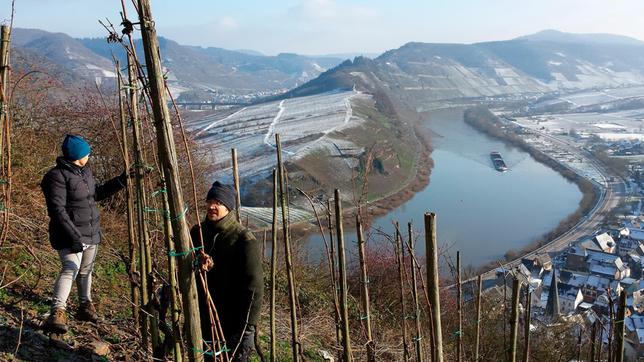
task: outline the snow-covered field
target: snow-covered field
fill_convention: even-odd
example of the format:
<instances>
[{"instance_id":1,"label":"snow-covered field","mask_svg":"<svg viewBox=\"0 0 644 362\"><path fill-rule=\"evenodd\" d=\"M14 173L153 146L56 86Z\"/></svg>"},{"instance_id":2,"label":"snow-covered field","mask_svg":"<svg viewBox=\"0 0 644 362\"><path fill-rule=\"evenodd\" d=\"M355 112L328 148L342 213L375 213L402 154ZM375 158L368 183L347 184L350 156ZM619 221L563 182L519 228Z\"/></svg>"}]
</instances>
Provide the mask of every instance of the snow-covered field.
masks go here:
<instances>
[{"instance_id":1,"label":"snow-covered field","mask_svg":"<svg viewBox=\"0 0 644 362\"><path fill-rule=\"evenodd\" d=\"M239 160L239 170L243 178L269 172L276 164L275 144L275 134L279 133L286 160L301 157L317 149L340 150L352 147L345 142L332 139L328 134L344 128L356 126L362 120L353 115L350 101L355 98L368 98L368 95L353 91L323 93L319 95L288 99L245 107L240 109L220 112L193 120L188 125L189 130L194 133L201 144L212 151L213 161L219 165L218 169L221 177L228 178L230 171L231 148L236 148Z\"/></svg>"},{"instance_id":2,"label":"snow-covered field","mask_svg":"<svg viewBox=\"0 0 644 362\"><path fill-rule=\"evenodd\" d=\"M516 122L520 125L527 128L543 131L553 134L567 134L573 131L582 136L586 136L595 135L608 140L627 139L639 139L644 136L644 123L643 116L644 110L632 110L610 113L583 113L561 114L551 114L527 117L520 117L516 118Z\"/></svg>"},{"instance_id":3,"label":"snow-covered field","mask_svg":"<svg viewBox=\"0 0 644 362\"><path fill-rule=\"evenodd\" d=\"M635 87L615 88L610 88L599 90L585 91L564 95L556 99L546 101L536 105L537 107L541 105L543 106L557 103L563 100L571 104L576 107L587 106L635 97L640 97L644 95L644 86L633 86Z\"/></svg>"},{"instance_id":4,"label":"snow-covered field","mask_svg":"<svg viewBox=\"0 0 644 362\"><path fill-rule=\"evenodd\" d=\"M587 137L596 136L606 141L613 142L627 140L644 140L644 109L629 110L601 113L581 113L547 114L525 117L515 117L514 122L520 126L536 132L526 137L526 141L577 173L601 183L602 177L593 164L585 157L581 151ZM604 89L597 91L590 91L568 95L547 102L567 101L577 106L593 105L631 97L636 97L644 95L644 87L634 87L632 88Z\"/></svg>"}]
</instances>

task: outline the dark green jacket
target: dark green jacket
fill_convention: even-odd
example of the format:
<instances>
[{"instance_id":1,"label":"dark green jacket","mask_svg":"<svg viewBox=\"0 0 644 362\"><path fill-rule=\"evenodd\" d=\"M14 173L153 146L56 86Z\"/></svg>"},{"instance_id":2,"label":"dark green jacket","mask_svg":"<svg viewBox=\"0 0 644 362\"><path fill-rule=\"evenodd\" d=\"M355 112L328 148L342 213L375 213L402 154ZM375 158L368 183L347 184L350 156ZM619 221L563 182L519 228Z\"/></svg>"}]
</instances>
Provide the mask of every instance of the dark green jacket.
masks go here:
<instances>
[{"instance_id":1,"label":"dark green jacket","mask_svg":"<svg viewBox=\"0 0 644 362\"><path fill-rule=\"evenodd\" d=\"M201 223L204 251L214 259L214 267L207 274L208 287L218 312L224 332L228 340L239 337L248 317L248 324L257 326L260 316L264 285L263 280L262 258L259 244L251 232L236 221L234 212L230 212L227 216L215 223L207 220ZM199 287L200 306L202 325L206 322L208 332L205 336L210 336L209 317L201 287ZM196 224L191 231L191 235L194 245L199 245L199 229Z\"/></svg>"}]
</instances>

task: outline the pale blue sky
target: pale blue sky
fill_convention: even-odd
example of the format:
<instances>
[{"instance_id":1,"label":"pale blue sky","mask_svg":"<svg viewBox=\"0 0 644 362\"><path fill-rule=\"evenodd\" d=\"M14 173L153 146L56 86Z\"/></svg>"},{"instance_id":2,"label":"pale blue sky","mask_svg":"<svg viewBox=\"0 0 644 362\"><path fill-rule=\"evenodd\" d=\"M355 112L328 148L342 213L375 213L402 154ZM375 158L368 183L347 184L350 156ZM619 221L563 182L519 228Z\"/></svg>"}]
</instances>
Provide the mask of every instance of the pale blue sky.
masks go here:
<instances>
[{"instance_id":1,"label":"pale blue sky","mask_svg":"<svg viewBox=\"0 0 644 362\"><path fill-rule=\"evenodd\" d=\"M221 47L229 49L252 49L268 54L283 52L295 52L303 54L320 54L358 52L379 52L398 47L409 41L469 43L483 41L508 39L546 29L552 29L580 33L611 33L625 35L644 40L644 0L381 0L277 0L269 1L157 0L151 2L159 34L184 44ZM106 33L98 23L98 19L108 17L114 24L119 22L120 0L16 0L15 26L63 32L75 37L102 36ZM11 0L0 0L0 20L9 18Z\"/></svg>"}]
</instances>

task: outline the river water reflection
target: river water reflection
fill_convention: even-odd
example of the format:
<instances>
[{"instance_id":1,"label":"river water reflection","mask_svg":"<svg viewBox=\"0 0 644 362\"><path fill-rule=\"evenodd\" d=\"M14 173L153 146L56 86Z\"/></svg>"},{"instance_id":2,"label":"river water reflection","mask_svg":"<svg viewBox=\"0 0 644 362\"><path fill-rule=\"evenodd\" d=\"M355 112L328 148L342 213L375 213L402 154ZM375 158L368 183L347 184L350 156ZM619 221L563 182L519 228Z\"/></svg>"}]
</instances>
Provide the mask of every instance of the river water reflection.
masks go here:
<instances>
[{"instance_id":1,"label":"river water reflection","mask_svg":"<svg viewBox=\"0 0 644 362\"><path fill-rule=\"evenodd\" d=\"M537 162L524 152L483 134L465 123L462 118L463 109L446 109L432 112L424 124L432 133L434 167L427 187L398 208L373 221L370 236L374 243L381 242L376 229L389 233L393 232L392 221L399 220L406 236L406 223L411 221L416 232L421 233L423 229L423 214L428 211L437 213L438 237L442 248L447 249L452 256L460 249L463 265L477 266L501 258L510 249L521 249L531 241L554 228L563 218L575 211L582 196L577 186L546 166ZM492 167L489 154L493 151L499 151L510 169L502 174ZM318 234L309 239L309 248L321 250L322 242ZM345 232L349 248L354 249L355 232ZM425 254L424 239L420 238L417 243L419 254Z\"/></svg>"}]
</instances>

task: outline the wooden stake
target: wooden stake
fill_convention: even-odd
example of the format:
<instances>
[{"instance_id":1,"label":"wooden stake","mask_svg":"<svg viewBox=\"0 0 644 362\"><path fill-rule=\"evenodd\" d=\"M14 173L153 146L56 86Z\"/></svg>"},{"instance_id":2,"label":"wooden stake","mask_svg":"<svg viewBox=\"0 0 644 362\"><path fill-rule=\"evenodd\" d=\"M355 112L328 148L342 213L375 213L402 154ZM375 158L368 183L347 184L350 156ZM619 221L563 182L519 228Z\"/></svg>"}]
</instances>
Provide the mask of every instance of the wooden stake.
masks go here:
<instances>
[{"instance_id":1,"label":"wooden stake","mask_svg":"<svg viewBox=\"0 0 644 362\"><path fill-rule=\"evenodd\" d=\"M608 362L613 362L614 354L614 348L613 341L615 333L615 324L614 305L614 301L609 290L608 294L609 304L609 320L610 324L609 324L607 353L608 357Z\"/></svg>"},{"instance_id":2,"label":"wooden stake","mask_svg":"<svg viewBox=\"0 0 644 362\"><path fill-rule=\"evenodd\" d=\"M333 232L334 228L332 220L332 211L331 200L327 198L327 215L329 236L330 252L330 258L332 279L334 298L335 315L334 316L335 320L336 332L336 342L341 345L341 336L342 334L340 324L339 294L339 288L336 267L335 247L334 236Z\"/></svg>"},{"instance_id":3,"label":"wooden stake","mask_svg":"<svg viewBox=\"0 0 644 362\"><path fill-rule=\"evenodd\" d=\"M414 317L416 329L416 336L414 337L414 341L416 353L416 362L424 362L424 354L422 348L422 329L420 317L420 312L419 299L417 285L416 259L414 247L413 229L411 223L408 223L408 245L411 261L410 265L412 282L412 294L414 305Z\"/></svg>"},{"instance_id":4,"label":"wooden stake","mask_svg":"<svg viewBox=\"0 0 644 362\"><path fill-rule=\"evenodd\" d=\"M576 361L581 361L581 355L582 337L582 328L579 329L579 330L577 342Z\"/></svg>"},{"instance_id":5,"label":"wooden stake","mask_svg":"<svg viewBox=\"0 0 644 362\"><path fill-rule=\"evenodd\" d=\"M369 289L369 281L365 256L365 243L361 221L359 215L356 215L356 223L359 258L361 273L360 278L362 287L361 292L362 310L364 314L361 318L361 321L364 321L365 325L367 341L366 345L367 349L367 361L375 361L375 353L374 342L372 336L371 323Z\"/></svg>"},{"instance_id":6,"label":"wooden stake","mask_svg":"<svg viewBox=\"0 0 644 362\"><path fill-rule=\"evenodd\" d=\"M0 187L2 194L2 206L3 210L0 234L0 246L4 244L8 236L10 225L9 217L10 213L11 203L12 174L11 167L11 122L9 112L9 102L10 98L9 93L10 55L10 38L11 28L7 25L2 25L0 29L1 36L0 53L0 158L2 162L1 174L3 181Z\"/></svg>"},{"instance_id":7,"label":"wooden stake","mask_svg":"<svg viewBox=\"0 0 644 362\"><path fill-rule=\"evenodd\" d=\"M231 148L231 153L233 173L234 188L235 188L236 215L237 221L241 223L241 202L240 195L239 176L238 171L237 152L235 148Z\"/></svg>"},{"instance_id":8,"label":"wooden stake","mask_svg":"<svg viewBox=\"0 0 644 362\"><path fill-rule=\"evenodd\" d=\"M285 172L282 159L280 137L276 132L275 136L277 152L280 197L283 226L283 232L285 251L286 266L289 290L289 299L291 315L291 327L292 353L293 361L296 362L300 360L300 349L297 314L296 289L290 244L288 219L287 215L286 186Z\"/></svg>"},{"instance_id":9,"label":"wooden stake","mask_svg":"<svg viewBox=\"0 0 644 362\"><path fill-rule=\"evenodd\" d=\"M177 246L179 270L179 285L181 289L189 360L203 361L203 355L197 352L202 348L202 337L195 279L195 274L193 270L194 258L191 248L191 242L184 210L186 206L183 199L173 132L168 109L159 50L159 46L149 0L138 0L139 17L142 39L145 55L149 89L155 121L155 126L157 134L158 150L165 178L169 204L169 212Z\"/></svg>"},{"instance_id":10,"label":"wooden stake","mask_svg":"<svg viewBox=\"0 0 644 362\"><path fill-rule=\"evenodd\" d=\"M128 243L129 261L128 272L130 281L132 304L132 317L135 322L135 326L137 333L139 330L139 284L137 280L136 263L136 251L137 245L136 238L135 223L134 194L132 184L128 179L126 186L126 201L127 207L126 211L128 231ZM117 86L121 131L123 160L125 172L130 172L130 164L128 144L127 125L128 122L122 92L123 83L120 70L120 64L116 60L115 65L117 76Z\"/></svg>"},{"instance_id":11,"label":"wooden stake","mask_svg":"<svg viewBox=\"0 0 644 362\"><path fill-rule=\"evenodd\" d=\"M276 347L277 343L276 326L276 286L277 264L277 210L278 206L277 187L277 174L274 168L272 173L273 177L273 204L272 227L271 258L271 270L270 313L270 329L271 333L270 348L270 362L277 362Z\"/></svg>"},{"instance_id":12,"label":"wooden stake","mask_svg":"<svg viewBox=\"0 0 644 362\"><path fill-rule=\"evenodd\" d=\"M439 279L438 256L438 247L436 223L436 213L425 213L424 218L425 226L427 273L427 279L432 309L432 319L434 340L435 362L443 362L443 351L440 306L440 288Z\"/></svg>"},{"instance_id":13,"label":"wooden stake","mask_svg":"<svg viewBox=\"0 0 644 362\"><path fill-rule=\"evenodd\" d=\"M182 362L182 352L181 348L182 344L182 336L180 322L180 306L176 277L177 271L175 257L168 252L167 263L168 261L168 280L170 284L171 296L171 305L172 311L171 315L174 344L174 362ZM168 218L164 218L164 227L166 250L175 250L174 239L172 229L172 224ZM169 208L168 198L166 193L162 193L163 205L164 210Z\"/></svg>"},{"instance_id":14,"label":"wooden stake","mask_svg":"<svg viewBox=\"0 0 644 362\"><path fill-rule=\"evenodd\" d=\"M352 362L350 337L349 332L348 307L347 303L348 293L347 282L344 237L342 221L343 215L339 190L335 188L335 210L338 250L339 281L340 289L340 304L342 324L343 348L343 362Z\"/></svg>"},{"instance_id":15,"label":"wooden stake","mask_svg":"<svg viewBox=\"0 0 644 362\"><path fill-rule=\"evenodd\" d=\"M626 290L622 289L620 293L619 303L617 315L616 326L616 347L615 358L616 362L624 362L625 332L625 325L626 303Z\"/></svg>"},{"instance_id":16,"label":"wooden stake","mask_svg":"<svg viewBox=\"0 0 644 362\"><path fill-rule=\"evenodd\" d=\"M0 28L1 37L0 50L0 140L3 140L4 132L3 134L4 123L8 117L9 87L8 88L10 67L9 65L10 61L9 49L10 51L10 38L11 28L7 25L2 25Z\"/></svg>"},{"instance_id":17,"label":"wooden stake","mask_svg":"<svg viewBox=\"0 0 644 362\"><path fill-rule=\"evenodd\" d=\"M141 125L138 114L138 98L137 81L135 67L135 61L130 53L128 59L129 102L130 104L130 116L133 129L133 142L134 164L136 172L134 185L135 189L137 221L137 227L139 242L139 267L141 306L147 312L150 298L148 286L148 272L146 252L149 248L150 243L146 217L144 209L147 205L145 189L143 181L144 169L144 163ZM149 341L148 333L149 333L150 318L148 313L143 313L140 318L142 343L147 348Z\"/></svg>"},{"instance_id":18,"label":"wooden stake","mask_svg":"<svg viewBox=\"0 0 644 362\"><path fill-rule=\"evenodd\" d=\"M410 356L408 341L407 318L406 302L404 284L405 284L404 271L404 266L403 262L404 258L404 250L402 247L402 237L399 230L399 223L395 221L396 258L397 260L399 279L399 300L401 307L401 316L403 344L403 360L405 361L409 360Z\"/></svg>"},{"instance_id":19,"label":"wooden stake","mask_svg":"<svg viewBox=\"0 0 644 362\"><path fill-rule=\"evenodd\" d=\"M598 355L598 360L601 361L602 356L603 338L604 327L602 323L599 324L600 332L599 330L598 346L598 350L597 357Z\"/></svg>"},{"instance_id":20,"label":"wooden stake","mask_svg":"<svg viewBox=\"0 0 644 362\"><path fill-rule=\"evenodd\" d=\"M511 325L510 348L510 362L516 362L516 355L518 335L519 295L520 283L516 276L513 280L512 299Z\"/></svg>"},{"instance_id":21,"label":"wooden stake","mask_svg":"<svg viewBox=\"0 0 644 362\"><path fill-rule=\"evenodd\" d=\"M475 319L476 327L475 352L475 357L473 361L478 362L480 357L480 329L481 313L482 291L482 275L479 275L477 279L477 288L476 311L476 321Z\"/></svg>"},{"instance_id":22,"label":"wooden stake","mask_svg":"<svg viewBox=\"0 0 644 362\"><path fill-rule=\"evenodd\" d=\"M590 349L589 358L589 362L594 362L595 360L596 345L597 331L599 324L596 320L593 324L592 328L591 337Z\"/></svg>"},{"instance_id":23,"label":"wooden stake","mask_svg":"<svg viewBox=\"0 0 644 362\"><path fill-rule=\"evenodd\" d=\"M267 234L267 230L268 229L264 228L263 233L262 252L262 262L265 262L266 260L266 250Z\"/></svg>"},{"instance_id":24,"label":"wooden stake","mask_svg":"<svg viewBox=\"0 0 644 362\"><path fill-rule=\"evenodd\" d=\"M523 362L528 362L530 353L530 336L531 330L530 332L531 316L531 294L530 287L528 284L526 287L526 309L525 313L524 338Z\"/></svg>"},{"instance_id":25,"label":"wooden stake","mask_svg":"<svg viewBox=\"0 0 644 362\"><path fill-rule=\"evenodd\" d=\"M456 258L457 290L457 308L458 320L457 343L457 361L460 362L463 360L463 336L462 338L463 331L462 326L463 328L462 303L462 295L461 274L461 270L460 251L457 251Z\"/></svg>"}]
</instances>

